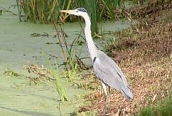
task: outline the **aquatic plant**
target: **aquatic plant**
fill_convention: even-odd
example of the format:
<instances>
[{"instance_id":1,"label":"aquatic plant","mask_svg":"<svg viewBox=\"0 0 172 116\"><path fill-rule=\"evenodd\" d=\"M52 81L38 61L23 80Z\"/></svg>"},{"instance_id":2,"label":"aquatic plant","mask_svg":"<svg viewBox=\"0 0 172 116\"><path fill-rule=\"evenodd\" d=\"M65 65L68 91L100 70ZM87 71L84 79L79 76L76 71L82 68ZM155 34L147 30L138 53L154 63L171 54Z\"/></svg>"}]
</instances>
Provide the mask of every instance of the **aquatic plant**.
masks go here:
<instances>
[{"instance_id":1,"label":"aquatic plant","mask_svg":"<svg viewBox=\"0 0 172 116\"><path fill-rule=\"evenodd\" d=\"M5 75L17 77L22 75L18 73L17 72L10 68L7 68L4 72L3 74Z\"/></svg>"}]
</instances>

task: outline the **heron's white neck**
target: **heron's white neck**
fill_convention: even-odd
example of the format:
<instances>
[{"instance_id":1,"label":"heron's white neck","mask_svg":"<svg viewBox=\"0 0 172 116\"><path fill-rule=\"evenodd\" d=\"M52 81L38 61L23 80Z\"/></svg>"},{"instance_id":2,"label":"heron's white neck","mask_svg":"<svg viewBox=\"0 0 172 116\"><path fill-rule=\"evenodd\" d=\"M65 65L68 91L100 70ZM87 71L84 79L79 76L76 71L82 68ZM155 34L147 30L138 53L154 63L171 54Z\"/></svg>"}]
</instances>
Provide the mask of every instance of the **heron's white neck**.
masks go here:
<instances>
[{"instance_id":1,"label":"heron's white neck","mask_svg":"<svg viewBox=\"0 0 172 116\"><path fill-rule=\"evenodd\" d=\"M83 17L85 21L85 30L84 31L85 35L88 48L92 61L94 58L95 56L96 58L96 55L97 51L96 53L97 48L94 43L93 38L92 40L91 29L91 22L89 17L88 14L84 15Z\"/></svg>"}]
</instances>

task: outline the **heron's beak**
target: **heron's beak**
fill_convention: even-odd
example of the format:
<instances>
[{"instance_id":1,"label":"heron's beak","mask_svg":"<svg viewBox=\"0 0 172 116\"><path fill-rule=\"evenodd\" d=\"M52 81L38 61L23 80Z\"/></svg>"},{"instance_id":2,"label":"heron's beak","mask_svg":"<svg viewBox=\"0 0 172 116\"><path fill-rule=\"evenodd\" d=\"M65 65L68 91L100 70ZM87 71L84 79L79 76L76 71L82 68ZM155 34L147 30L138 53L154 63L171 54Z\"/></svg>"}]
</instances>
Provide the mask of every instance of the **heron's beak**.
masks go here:
<instances>
[{"instance_id":1,"label":"heron's beak","mask_svg":"<svg viewBox=\"0 0 172 116\"><path fill-rule=\"evenodd\" d=\"M71 14L75 11L73 10L60 10L60 12Z\"/></svg>"}]
</instances>

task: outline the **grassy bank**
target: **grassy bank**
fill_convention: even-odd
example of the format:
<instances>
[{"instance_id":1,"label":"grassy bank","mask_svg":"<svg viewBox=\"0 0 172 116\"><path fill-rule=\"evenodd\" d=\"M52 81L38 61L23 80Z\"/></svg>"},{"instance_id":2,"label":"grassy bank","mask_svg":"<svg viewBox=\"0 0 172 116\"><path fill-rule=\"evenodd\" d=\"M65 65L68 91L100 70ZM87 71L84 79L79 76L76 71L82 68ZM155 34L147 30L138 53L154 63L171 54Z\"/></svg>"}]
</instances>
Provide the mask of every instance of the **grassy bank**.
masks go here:
<instances>
[{"instance_id":1,"label":"grassy bank","mask_svg":"<svg viewBox=\"0 0 172 116\"><path fill-rule=\"evenodd\" d=\"M114 90L112 90L110 98L111 99L109 107L106 114L109 115L118 115L122 116L129 115L143 115L150 114L154 115L154 113L160 115L171 115L170 105L172 100L170 95L172 80L172 59L170 59L170 55L172 50L172 31L171 29L172 25L172 21L168 19L172 16L172 12L171 5L172 7L172 2L166 2L162 3L156 2L152 3L151 1L147 0L147 5L140 7L136 7L127 11L130 16L129 18L131 22L135 23L131 29L127 29L120 32L113 33L117 37L121 39L115 40L108 44L105 51L109 53L120 66L126 76L134 95L134 100L131 102L125 101L122 95ZM101 88L91 93L86 98L89 103L81 108L80 112L97 111L97 115L101 115L101 113L104 107L104 95L101 91ZM167 99L164 101L162 100Z\"/></svg>"}]
</instances>

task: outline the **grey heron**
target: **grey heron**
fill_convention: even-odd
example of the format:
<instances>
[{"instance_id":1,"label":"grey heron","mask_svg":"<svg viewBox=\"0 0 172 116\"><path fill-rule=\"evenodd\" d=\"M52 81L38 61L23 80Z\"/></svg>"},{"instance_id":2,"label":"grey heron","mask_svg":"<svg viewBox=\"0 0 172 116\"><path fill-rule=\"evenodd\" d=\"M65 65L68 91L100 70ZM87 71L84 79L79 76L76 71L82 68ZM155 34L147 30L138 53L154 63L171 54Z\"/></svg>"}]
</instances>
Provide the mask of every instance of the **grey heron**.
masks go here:
<instances>
[{"instance_id":1,"label":"grey heron","mask_svg":"<svg viewBox=\"0 0 172 116\"><path fill-rule=\"evenodd\" d=\"M92 38L91 31L91 23L90 18L88 14L86 9L82 8L76 8L78 9L70 10L62 10L59 12L67 13L72 15L81 16L85 21L85 27L84 31L86 39L88 50L89 51L93 66L94 70L95 74L96 72L96 77L101 81L106 97L104 98L106 98L108 94L107 91L106 86L109 86L116 89L122 93L128 100L132 100L133 99L133 95L130 89L126 79L123 73L117 64L109 57L103 52L96 47Z\"/></svg>"}]
</instances>

